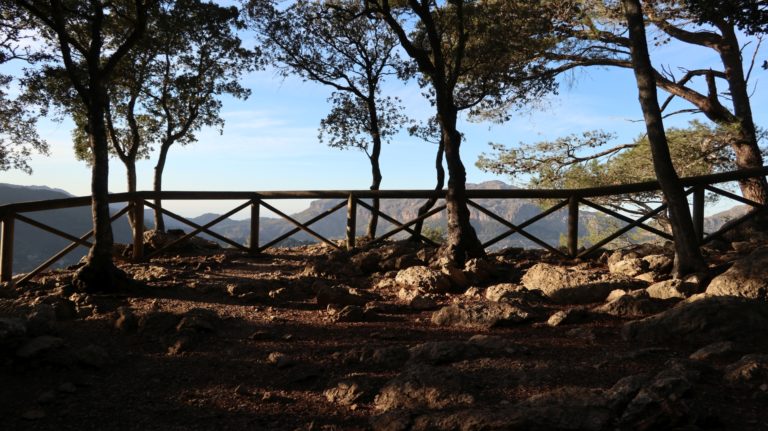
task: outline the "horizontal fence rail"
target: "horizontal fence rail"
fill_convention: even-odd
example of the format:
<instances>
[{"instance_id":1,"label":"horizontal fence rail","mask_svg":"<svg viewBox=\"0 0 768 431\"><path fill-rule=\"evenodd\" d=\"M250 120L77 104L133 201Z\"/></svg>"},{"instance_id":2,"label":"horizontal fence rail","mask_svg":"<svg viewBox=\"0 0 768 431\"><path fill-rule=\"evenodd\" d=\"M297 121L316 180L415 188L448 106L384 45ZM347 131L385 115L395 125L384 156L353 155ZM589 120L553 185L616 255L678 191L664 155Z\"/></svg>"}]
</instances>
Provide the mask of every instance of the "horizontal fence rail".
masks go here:
<instances>
[{"instance_id":1,"label":"horizontal fence rail","mask_svg":"<svg viewBox=\"0 0 768 431\"><path fill-rule=\"evenodd\" d=\"M447 190L316 190L312 191L178 191L119 193L109 195L109 203L126 203L125 207L110 218L113 222L130 211L135 221L132 249L132 260L139 261L149 259L178 244L200 234L206 234L234 248L253 254L258 254L299 232L303 232L334 248L341 249L340 245L312 229L312 225L346 206L346 249L356 247L356 218L358 206L392 224L395 228L371 239L373 243L380 242L402 232L414 234L413 226L446 209L445 205L437 205L424 214L407 221L400 221L366 203L363 199L445 199ZM611 241L635 228L642 229L665 239L672 240L672 235L644 223L666 210L667 206L663 204L635 219L592 201L600 197L660 191L660 186L657 181L579 189L470 189L466 191L467 205L507 228L505 232L485 242L483 246L487 248L515 233L554 253L573 258L589 255ZM89 247L93 230L78 237L47 225L28 217L29 213L86 206L91 205L91 197L80 197L8 204L0 206L0 282L12 282L14 225L18 221L71 241L69 245L29 273L20 276L15 282L22 283L36 276L78 246ZM692 215L698 242L702 245L722 236L725 232L755 216L757 211L750 212L713 233L706 234L703 229L704 221L705 192L713 193L759 209L767 209L763 205L719 188L715 184L768 176L768 166L759 168L680 179L687 194L693 196ZM153 209L192 228L190 232L159 249L144 255L144 208ZM229 211L202 226L164 208L156 206L157 202L176 200L228 200L245 201ZM519 224L507 220L478 203L477 199L544 199L558 201L549 208ZM583 250L578 250L579 209L583 205L627 224ZM547 216L563 208L568 208L566 251L552 246L525 229ZM301 222L286 214L264 200L327 199L342 200L338 204L307 221ZM250 229L248 246L241 244L211 230L213 226L246 208L250 208ZM262 207L294 225L294 228L263 245L259 245L259 215ZM427 244L437 246L433 240L420 235L421 240Z\"/></svg>"}]
</instances>

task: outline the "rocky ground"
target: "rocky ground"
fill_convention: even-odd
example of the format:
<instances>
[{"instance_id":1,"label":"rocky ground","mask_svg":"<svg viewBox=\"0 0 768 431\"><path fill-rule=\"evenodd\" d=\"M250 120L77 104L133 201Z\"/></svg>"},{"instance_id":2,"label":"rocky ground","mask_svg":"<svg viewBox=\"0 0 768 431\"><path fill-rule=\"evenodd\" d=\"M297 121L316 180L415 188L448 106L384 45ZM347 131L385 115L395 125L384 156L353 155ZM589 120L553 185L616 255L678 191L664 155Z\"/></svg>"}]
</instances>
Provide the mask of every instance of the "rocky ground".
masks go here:
<instances>
[{"instance_id":1,"label":"rocky ground","mask_svg":"<svg viewBox=\"0 0 768 431\"><path fill-rule=\"evenodd\" d=\"M539 430L768 429L768 249L757 242L739 242L707 252L711 271L680 280L670 280L671 259L668 248L647 246L607 253L595 261L567 262L537 251L507 250L470 263L461 270L442 264L431 251L400 242L347 254L321 245L278 250L257 257L225 250L193 248L167 254L142 265L120 264L137 282L126 291L113 294L77 294L68 282L71 271L51 272L30 285L0 288L0 421L3 429L259 430L428 430Z\"/></svg>"}]
</instances>

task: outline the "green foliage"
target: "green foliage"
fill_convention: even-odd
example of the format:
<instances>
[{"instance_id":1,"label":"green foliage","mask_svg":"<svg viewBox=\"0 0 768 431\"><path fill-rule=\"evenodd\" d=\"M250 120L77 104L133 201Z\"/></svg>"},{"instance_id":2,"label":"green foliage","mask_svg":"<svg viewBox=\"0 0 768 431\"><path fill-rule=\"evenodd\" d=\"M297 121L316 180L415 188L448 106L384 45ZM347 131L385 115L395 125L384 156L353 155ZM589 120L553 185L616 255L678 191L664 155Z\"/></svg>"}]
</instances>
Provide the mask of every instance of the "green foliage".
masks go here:
<instances>
[{"instance_id":1,"label":"green foliage","mask_svg":"<svg viewBox=\"0 0 768 431\"><path fill-rule=\"evenodd\" d=\"M11 76L0 73L0 172L16 168L31 175L32 170L28 163L29 158L34 151L43 154L48 154L48 144L37 134L36 125L38 114L36 104L31 100L18 97L14 98L9 94L13 86L20 84ZM24 62L30 65L44 58L41 52L35 52L30 47L30 36L26 31L29 27L30 23L21 12L10 3L2 2L0 6L0 65L15 61Z\"/></svg>"},{"instance_id":2,"label":"green foliage","mask_svg":"<svg viewBox=\"0 0 768 431\"><path fill-rule=\"evenodd\" d=\"M422 230L422 235L428 239L436 243L440 244L446 241L446 234L445 229L438 226L424 226Z\"/></svg>"},{"instance_id":3,"label":"green foliage","mask_svg":"<svg viewBox=\"0 0 768 431\"><path fill-rule=\"evenodd\" d=\"M223 128L220 96L226 94L238 98L246 98L251 92L239 84L238 80L244 73L257 68L258 54L244 48L237 32L244 26L235 7L224 7L198 0L164 1L152 10L148 19L148 29L140 44L126 55L125 60L117 64L108 89L105 120L112 153L128 164L139 158L148 158L152 146L162 142L188 144L196 141L195 132L206 126ZM86 111L69 80L63 66L51 63L27 78L30 85L30 98L43 98L56 107L60 115L72 116L76 126L72 133L77 158L90 163L92 158ZM132 23L118 20L106 30L116 35L126 31Z\"/></svg>"},{"instance_id":4,"label":"green foliage","mask_svg":"<svg viewBox=\"0 0 768 431\"><path fill-rule=\"evenodd\" d=\"M381 84L387 77L403 74L404 62L397 53L398 40L381 20L363 13L359 2L352 0L312 1L300 0L281 10L272 5L265 7L262 0L250 1L249 12L255 26L258 30L268 58L283 76L294 75L331 87L334 91L329 99L331 111L320 123L319 140L336 149L354 148L364 151L370 158L378 145L397 133L407 121L398 98L381 96Z\"/></svg>"},{"instance_id":5,"label":"green foliage","mask_svg":"<svg viewBox=\"0 0 768 431\"><path fill-rule=\"evenodd\" d=\"M730 0L726 1L718 0L683 0L685 6L694 16L696 21L700 24L715 24L725 21L729 22L748 34L768 33L768 4L763 0Z\"/></svg>"},{"instance_id":6,"label":"green foliage","mask_svg":"<svg viewBox=\"0 0 768 431\"><path fill-rule=\"evenodd\" d=\"M499 144L490 144L494 154L482 153L476 164L481 170L510 176L519 184L522 175L531 175L522 181L529 185L540 188L580 188L632 183L654 180L655 176L648 139L643 135L631 143L608 147L609 142L616 136L599 130L586 132L581 135L570 135L551 141L545 141L532 144L521 144L513 149ZM686 177L731 170L733 166L733 157L730 143L735 138L733 131L723 127L709 126L697 121L692 121L687 128L671 128L666 132L672 159L679 176Z\"/></svg>"},{"instance_id":7,"label":"green foliage","mask_svg":"<svg viewBox=\"0 0 768 431\"><path fill-rule=\"evenodd\" d=\"M656 179L648 139L643 135L631 143L612 146L608 145L614 136L603 131L589 131L579 135L571 135L554 140L521 145L512 148L497 144L490 144L494 153L481 155L476 164L482 170L498 174L509 175L515 183L529 187L558 189L595 187L651 181ZM709 126L697 121L692 121L687 128L670 128L666 133L674 166L680 177L696 176L731 170L734 166L731 143L736 137L735 131L726 127ZM595 200L613 208L631 212L644 213L663 200L659 192L597 198Z\"/></svg>"}]
</instances>

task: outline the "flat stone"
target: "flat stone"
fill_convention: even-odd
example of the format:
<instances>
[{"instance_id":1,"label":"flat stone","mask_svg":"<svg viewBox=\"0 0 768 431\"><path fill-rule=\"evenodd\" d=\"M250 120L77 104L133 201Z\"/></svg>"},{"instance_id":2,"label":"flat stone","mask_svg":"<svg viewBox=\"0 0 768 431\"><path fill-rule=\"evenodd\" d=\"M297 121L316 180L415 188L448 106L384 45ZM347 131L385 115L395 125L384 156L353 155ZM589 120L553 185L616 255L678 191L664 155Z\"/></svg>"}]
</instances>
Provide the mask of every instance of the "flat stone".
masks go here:
<instances>
[{"instance_id":1,"label":"flat stone","mask_svg":"<svg viewBox=\"0 0 768 431\"><path fill-rule=\"evenodd\" d=\"M689 356L690 360L702 361L728 354L736 350L736 344L730 341L723 341L710 344L696 351Z\"/></svg>"},{"instance_id":2,"label":"flat stone","mask_svg":"<svg viewBox=\"0 0 768 431\"><path fill-rule=\"evenodd\" d=\"M387 411L399 409L439 409L471 405L475 402L474 397L465 391L469 385L458 374L439 368L419 365L407 369L386 384L375 398L374 407L380 411Z\"/></svg>"},{"instance_id":3,"label":"flat stone","mask_svg":"<svg viewBox=\"0 0 768 431\"><path fill-rule=\"evenodd\" d=\"M506 303L472 303L468 304L455 304L441 309L432 314L431 322L439 326L453 326L470 327L489 328L500 325L520 323L528 321L533 318L533 314L529 311L523 309Z\"/></svg>"},{"instance_id":4,"label":"flat stone","mask_svg":"<svg viewBox=\"0 0 768 431\"><path fill-rule=\"evenodd\" d=\"M451 287L451 279L443 273L429 268L425 266L412 266L398 272L395 278L396 282L401 285L416 288L424 292L437 293L444 293L450 291Z\"/></svg>"},{"instance_id":5,"label":"flat stone","mask_svg":"<svg viewBox=\"0 0 768 431\"><path fill-rule=\"evenodd\" d=\"M645 287L644 283L622 275L600 273L593 270L584 270L569 268L543 263L539 263L530 268L522 278L523 285L530 290L539 289L554 302L564 304L583 304L603 301L612 290L619 289L630 290L640 287Z\"/></svg>"},{"instance_id":6,"label":"flat stone","mask_svg":"<svg viewBox=\"0 0 768 431\"><path fill-rule=\"evenodd\" d=\"M751 354L744 356L738 361L726 367L724 374L724 378L729 384L736 385L747 385L757 387L768 383L768 354Z\"/></svg>"}]
</instances>

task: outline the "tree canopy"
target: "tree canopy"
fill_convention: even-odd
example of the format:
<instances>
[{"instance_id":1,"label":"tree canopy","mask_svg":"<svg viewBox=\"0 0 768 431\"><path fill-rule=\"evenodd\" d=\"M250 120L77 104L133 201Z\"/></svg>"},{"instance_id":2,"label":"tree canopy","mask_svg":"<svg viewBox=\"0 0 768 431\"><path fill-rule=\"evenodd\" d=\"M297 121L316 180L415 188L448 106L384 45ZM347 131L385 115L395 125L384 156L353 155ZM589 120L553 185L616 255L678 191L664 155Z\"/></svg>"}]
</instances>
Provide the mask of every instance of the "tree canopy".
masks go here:
<instances>
[{"instance_id":1,"label":"tree canopy","mask_svg":"<svg viewBox=\"0 0 768 431\"><path fill-rule=\"evenodd\" d=\"M27 161L34 152L48 154L48 145L39 135L36 128L39 108L28 99L14 97L13 93L18 91L19 81L10 75L0 74L0 171L5 171L11 169L18 169L28 173L33 172ZM30 26L29 19L16 6L3 1L0 5L0 65L9 64L13 62L27 64L35 63L44 57L43 53L33 51L30 47L31 37L24 32Z\"/></svg>"}]
</instances>

